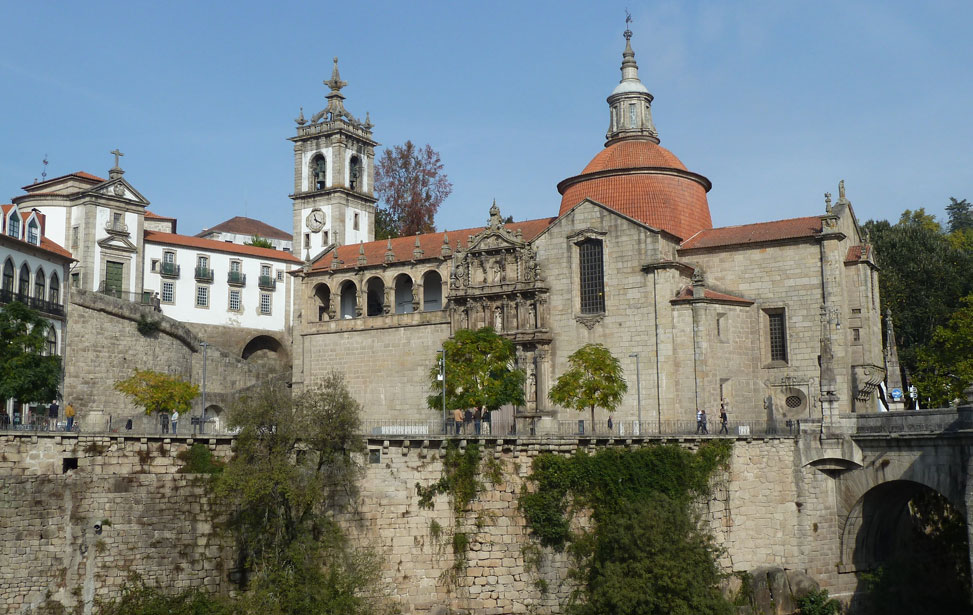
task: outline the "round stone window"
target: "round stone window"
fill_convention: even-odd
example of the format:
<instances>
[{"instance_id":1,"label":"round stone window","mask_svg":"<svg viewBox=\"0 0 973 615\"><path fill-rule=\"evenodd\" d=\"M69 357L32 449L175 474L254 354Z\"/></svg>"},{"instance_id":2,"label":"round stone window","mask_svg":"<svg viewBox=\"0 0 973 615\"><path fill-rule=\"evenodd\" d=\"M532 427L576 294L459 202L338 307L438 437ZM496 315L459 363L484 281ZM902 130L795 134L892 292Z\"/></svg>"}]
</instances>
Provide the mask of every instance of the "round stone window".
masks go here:
<instances>
[{"instance_id":1,"label":"round stone window","mask_svg":"<svg viewBox=\"0 0 973 615\"><path fill-rule=\"evenodd\" d=\"M785 399L785 403L787 407L793 409L801 407L803 405L803 401L800 396L794 395L790 395Z\"/></svg>"}]
</instances>

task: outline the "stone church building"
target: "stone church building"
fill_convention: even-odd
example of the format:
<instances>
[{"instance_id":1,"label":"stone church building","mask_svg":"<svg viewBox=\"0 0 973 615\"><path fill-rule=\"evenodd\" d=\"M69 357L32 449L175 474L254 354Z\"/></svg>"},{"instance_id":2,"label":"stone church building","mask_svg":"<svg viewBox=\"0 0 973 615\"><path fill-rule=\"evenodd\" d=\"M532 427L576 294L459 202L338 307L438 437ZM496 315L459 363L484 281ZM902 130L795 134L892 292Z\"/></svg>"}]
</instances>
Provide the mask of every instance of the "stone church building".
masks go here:
<instances>
[{"instance_id":1,"label":"stone church building","mask_svg":"<svg viewBox=\"0 0 973 615\"><path fill-rule=\"evenodd\" d=\"M307 121L301 113L294 137L294 252L305 257L305 266L296 272L293 341L293 379L297 386L312 386L331 370L343 371L373 430L393 423L437 426L442 412L427 408L430 370L444 341L460 329L491 326L516 343L518 365L527 372L526 405L501 411L493 431L554 431L584 416L550 404L546 395L573 352L586 343L601 342L621 361L630 387L613 420L632 429L640 417L642 433L667 432L679 422L692 424L698 408L714 417L725 398L733 421L779 421L875 410L874 391L885 375L876 264L841 183L836 201L826 194L823 211L795 218L714 229L707 198L712 183L662 147L651 113L652 95L641 81L627 30L620 82L608 98L609 125L604 146L584 169L559 183L560 204L553 217L505 224L497 203L485 208L486 225L375 242L374 141L370 120L359 121L345 109L336 59L326 108Z\"/></svg>"}]
</instances>

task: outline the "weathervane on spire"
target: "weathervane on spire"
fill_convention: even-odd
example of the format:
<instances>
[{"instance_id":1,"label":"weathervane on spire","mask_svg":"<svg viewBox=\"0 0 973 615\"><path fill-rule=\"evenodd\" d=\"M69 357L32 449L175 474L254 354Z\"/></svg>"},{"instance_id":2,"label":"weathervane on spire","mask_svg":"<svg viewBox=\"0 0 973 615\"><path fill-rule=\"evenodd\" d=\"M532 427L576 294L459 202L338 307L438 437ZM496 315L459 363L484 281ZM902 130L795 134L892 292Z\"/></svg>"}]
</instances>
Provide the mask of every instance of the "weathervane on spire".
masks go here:
<instances>
[{"instance_id":1,"label":"weathervane on spire","mask_svg":"<svg viewBox=\"0 0 973 615\"><path fill-rule=\"evenodd\" d=\"M626 25L626 29L624 33L624 36L627 41L631 39L632 33L630 29L630 25L632 21L631 14L626 7L625 13L626 11L626 20L625 18Z\"/></svg>"}]
</instances>

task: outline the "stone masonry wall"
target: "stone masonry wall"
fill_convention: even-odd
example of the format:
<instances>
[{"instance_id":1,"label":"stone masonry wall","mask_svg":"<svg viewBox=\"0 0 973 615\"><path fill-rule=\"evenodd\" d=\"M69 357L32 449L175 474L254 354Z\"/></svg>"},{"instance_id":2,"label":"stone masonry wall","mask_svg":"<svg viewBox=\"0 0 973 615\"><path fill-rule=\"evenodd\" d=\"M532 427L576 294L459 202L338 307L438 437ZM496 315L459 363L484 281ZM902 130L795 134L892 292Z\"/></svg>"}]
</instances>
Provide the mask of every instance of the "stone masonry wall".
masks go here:
<instances>
[{"instance_id":1,"label":"stone masonry wall","mask_svg":"<svg viewBox=\"0 0 973 615\"><path fill-rule=\"evenodd\" d=\"M81 587L81 598L112 595L130 571L175 588L202 585L219 592L232 588L226 577L235 560L232 545L213 531L213 511L202 487L191 478L179 475L176 454L192 440L88 435L29 436L8 434L0 436L0 524L8 538L0 543L0 602L13 614L44 599L48 593L68 604L74 587ZM440 440L386 440L369 438L360 499L342 522L359 543L373 548L384 564L383 579L386 589L400 600L404 613L428 613L441 606L484 615L514 613L558 613L572 588L567 580L569 561L565 554L539 548L528 532L516 502L534 458L543 451L569 455L579 449L596 450L592 442L573 439L484 439L479 442L484 458L492 458L504 471L501 485L487 482L469 512L455 519L448 496L436 496L432 510L419 509L416 484L429 485L441 478L443 449ZM796 441L785 438L736 440L729 472L717 477L712 499L701 504L720 545L726 549L722 564L729 570L748 570L763 564L808 571L828 587L836 573L833 487L824 473L799 466ZM452 536L458 530L470 535L467 564L453 568ZM205 439L218 458L230 455L230 439ZM667 440L695 450L702 440L687 438ZM638 441L604 440L598 446L639 446ZM77 459L77 469L65 469L65 459ZM101 536L94 533L95 523L103 525Z\"/></svg>"},{"instance_id":2,"label":"stone masonry wall","mask_svg":"<svg viewBox=\"0 0 973 615\"><path fill-rule=\"evenodd\" d=\"M67 605L86 602L88 614L93 599L115 595L130 573L137 572L148 582L178 589L201 586L213 591L225 590L228 567L234 562L231 545L213 529L214 512L204 486L193 476L175 473L181 463L174 456L187 446L187 442L83 436L39 437L0 435L0 551L0 613L22 613L50 598ZM223 456L229 453L228 441L211 441L211 447ZM63 470L73 459L78 469Z\"/></svg>"},{"instance_id":3,"label":"stone masonry wall","mask_svg":"<svg viewBox=\"0 0 973 615\"><path fill-rule=\"evenodd\" d=\"M114 390L113 383L130 376L135 368L165 372L201 385L203 364L200 340L184 325L146 307L95 293L74 290L69 305L65 357L64 404L72 401L78 410L83 429L90 431L106 428L109 414L113 417L115 425L141 412L126 397ZM229 394L270 376L271 372L211 346L207 352L207 403L227 404ZM146 336L138 332L137 322L142 317L159 322L159 332Z\"/></svg>"}]
</instances>

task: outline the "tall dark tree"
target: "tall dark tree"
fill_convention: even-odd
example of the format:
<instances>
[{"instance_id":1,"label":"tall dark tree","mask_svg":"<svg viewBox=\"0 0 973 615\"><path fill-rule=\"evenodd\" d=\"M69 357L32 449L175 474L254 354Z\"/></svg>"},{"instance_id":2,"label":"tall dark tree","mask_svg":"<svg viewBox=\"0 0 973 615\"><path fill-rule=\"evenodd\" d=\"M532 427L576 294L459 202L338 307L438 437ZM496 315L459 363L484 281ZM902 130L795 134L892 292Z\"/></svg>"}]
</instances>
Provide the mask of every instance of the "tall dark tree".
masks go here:
<instances>
[{"instance_id":1,"label":"tall dark tree","mask_svg":"<svg viewBox=\"0 0 973 615\"><path fill-rule=\"evenodd\" d=\"M452 191L452 185L447 178L439 154L428 145L417 147L409 140L403 145L393 147L384 151L376 167L375 191L381 201L376 214L376 238L381 239L434 231L434 217L440 206Z\"/></svg>"},{"instance_id":2,"label":"tall dark tree","mask_svg":"<svg viewBox=\"0 0 973 615\"><path fill-rule=\"evenodd\" d=\"M948 229L950 233L973 229L973 204L969 203L966 199L958 200L954 197L950 197L950 203L945 207L948 217Z\"/></svg>"},{"instance_id":3,"label":"tall dark tree","mask_svg":"<svg viewBox=\"0 0 973 615\"><path fill-rule=\"evenodd\" d=\"M14 301L0 309L0 402L13 398L25 403L49 402L57 397L60 380L61 358L47 352L47 340L51 324L36 312L20 302Z\"/></svg>"}]
</instances>

